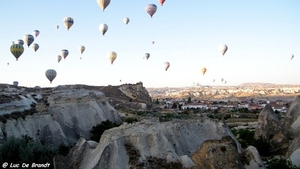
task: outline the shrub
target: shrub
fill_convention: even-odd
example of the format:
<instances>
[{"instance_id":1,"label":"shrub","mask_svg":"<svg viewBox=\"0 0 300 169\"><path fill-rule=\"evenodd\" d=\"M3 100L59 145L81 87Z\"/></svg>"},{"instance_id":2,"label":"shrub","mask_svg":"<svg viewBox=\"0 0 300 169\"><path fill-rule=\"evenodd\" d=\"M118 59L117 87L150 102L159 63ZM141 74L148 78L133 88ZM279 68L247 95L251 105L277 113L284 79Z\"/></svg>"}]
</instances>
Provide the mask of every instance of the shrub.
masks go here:
<instances>
[{"instance_id":1,"label":"shrub","mask_svg":"<svg viewBox=\"0 0 300 169\"><path fill-rule=\"evenodd\" d=\"M104 131L114 127L118 127L119 125L110 121L111 120L105 120L107 121L103 121L102 123L92 127L92 128L90 132L92 135L90 139L95 141L98 142L99 142L100 139L102 134L104 133Z\"/></svg>"},{"instance_id":2,"label":"shrub","mask_svg":"<svg viewBox=\"0 0 300 169\"><path fill-rule=\"evenodd\" d=\"M56 156L57 152L57 149L50 146L39 144L41 143L35 143L30 137L26 136L21 136L23 137L19 138L10 137L1 145L0 150L0 163L3 164L4 162L11 163L16 163L20 164L25 163L39 163L41 164L50 163L50 166L53 166L52 160L55 154Z\"/></svg>"},{"instance_id":3,"label":"shrub","mask_svg":"<svg viewBox=\"0 0 300 169\"><path fill-rule=\"evenodd\" d=\"M280 159L274 158L270 158L266 163L266 165L267 169L300 169L300 167L298 167L292 164L292 163L289 159L285 159L281 158Z\"/></svg>"},{"instance_id":4,"label":"shrub","mask_svg":"<svg viewBox=\"0 0 300 169\"><path fill-rule=\"evenodd\" d=\"M126 118L125 121L125 122L129 123L138 122L138 119L137 118L129 117L130 118Z\"/></svg>"}]
</instances>

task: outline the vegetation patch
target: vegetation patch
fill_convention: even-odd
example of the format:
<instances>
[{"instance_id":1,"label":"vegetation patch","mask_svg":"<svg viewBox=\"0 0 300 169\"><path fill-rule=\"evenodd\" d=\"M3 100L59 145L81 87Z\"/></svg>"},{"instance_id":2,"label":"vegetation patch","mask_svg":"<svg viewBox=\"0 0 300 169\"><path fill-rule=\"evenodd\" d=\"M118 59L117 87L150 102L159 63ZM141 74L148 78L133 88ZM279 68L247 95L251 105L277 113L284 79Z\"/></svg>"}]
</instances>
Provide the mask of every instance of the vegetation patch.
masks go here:
<instances>
[{"instance_id":1,"label":"vegetation patch","mask_svg":"<svg viewBox=\"0 0 300 169\"><path fill-rule=\"evenodd\" d=\"M90 139L94 141L99 142L100 139L105 130L109 130L108 129L120 126L116 123L111 122L110 120L105 120L107 121L103 121L102 123L92 127L91 131L90 132L92 135Z\"/></svg>"}]
</instances>

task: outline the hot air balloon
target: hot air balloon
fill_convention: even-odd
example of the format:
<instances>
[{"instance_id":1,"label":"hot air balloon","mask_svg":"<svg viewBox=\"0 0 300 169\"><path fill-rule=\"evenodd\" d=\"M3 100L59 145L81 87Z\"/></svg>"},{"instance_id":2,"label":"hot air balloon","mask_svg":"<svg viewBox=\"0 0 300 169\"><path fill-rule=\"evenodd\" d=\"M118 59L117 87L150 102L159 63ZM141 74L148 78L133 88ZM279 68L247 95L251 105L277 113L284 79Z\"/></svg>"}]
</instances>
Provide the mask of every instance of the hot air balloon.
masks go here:
<instances>
[{"instance_id":1,"label":"hot air balloon","mask_svg":"<svg viewBox=\"0 0 300 169\"><path fill-rule=\"evenodd\" d=\"M162 7L163 5L165 1L166 0L158 0L158 1L161 5Z\"/></svg>"},{"instance_id":2,"label":"hot air balloon","mask_svg":"<svg viewBox=\"0 0 300 169\"><path fill-rule=\"evenodd\" d=\"M228 48L227 45L223 44L222 44L218 46L218 49L220 53L224 56L224 55L226 52Z\"/></svg>"},{"instance_id":3,"label":"hot air balloon","mask_svg":"<svg viewBox=\"0 0 300 169\"><path fill-rule=\"evenodd\" d=\"M144 58L145 59L147 59L147 61L150 56L150 54L149 53L145 53Z\"/></svg>"},{"instance_id":4,"label":"hot air balloon","mask_svg":"<svg viewBox=\"0 0 300 169\"><path fill-rule=\"evenodd\" d=\"M56 29L59 29L59 25L56 25Z\"/></svg>"},{"instance_id":5,"label":"hot air balloon","mask_svg":"<svg viewBox=\"0 0 300 169\"><path fill-rule=\"evenodd\" d=\"M22 39L18 39L15 43L15 44L19 44L23 46L24 45L24 41Z\"/></svg>"},{"instance_id":6,"label":"hot air balloon","mask_svg":"<svg viewBox=\"0 0 300 169\"><path fill-rule=\"evenodd\" d=\"M104 11L106 7L110 4L110 0L97 0L98 5L102 8L103 12Z\"/></svg>"},{"instance_id":7,"label":"hot air balloon","mask_svg":"<svg viewBox=\"0 0 300 169\"><path fill-rule=\"evenodd\" d=\"M9 66L9 62L7 62L7 66Z\"/></svg>"},{"instance_id":8,"label":"hot air balloon","mask_svg":"<svg viewBox=\"0 0 300 169\"><path fill-rule=\"evenodd\" d=\"M152 41L152 44L156 43L154 42L156 41Z\"/></svg>"},{"instance_id":9,"label":"hot air balloon","mask_svg":"<svg viewBox=\"0 0 300 169\"><path fill-rule=\"evenodd\" d=\"M108 58L111 64L113 64L113 63L117 57L117 56L116 52L112 51L108 53Z\"/></svg>"},{"instance_id":10,"label":"hot air balloon","mask_svg":"<svg viewBox=\"0 0 300 169\"><path fill-rule=\"evenodd\" d=\"M36 38L40 33L39 30L34 30L33 33Z\"/></svg>"},{"instance_id":11,"label":"hot air balloon","mask_svg":"<svg viewBox=\"0 0 300 169\"><path fill-rule=\"evenodd\" d=\"M129 23L130 19L127 17L126 16L123 20L123 22L127 25Z\"/></svg>"},{"instance_id":12,"label":"hot air balloon","mask_svg":"<svg viewBox=\"0 0 300 169\"><path fill-rule=\"evenodd\" d=\"M51 84L52 82L53 81L57 74L55 70L53 69L48 69L45 73L46 76L50 82Z\"/></svg>"},{"instance_id":13,"label":"hot air balloon","mask_svg":"<svg viewBox=\"0 0 300 169\"><path fill-rule=\"evenodd\" d=\"M201 69L201 73L204 75L206 73L207 69L204 67Z\"/></svg>"},{"instance_id":14,"label":"hot air balloon","mask_svg":"<svg viewBox=\"0 0 300 169\"><path fill-rule=\"evenodd\" d=\"M23 54L24 50L23 46L19 44L12 44L10 48L11 53L13 54L16 59L17 62L18 60L18 58Z\"/></svg>"},{"instance_id":15,"label":"hot air balloon","mask_svg":"<svg viewBox=\"0 0 300 169\"><path fill-rule=\"evenodd\" d=\"M294 55L292 53L290 56L291 61L294 57Z\"/></svg>"},{"instance_id":16,"label":"hot air balloon","mask_svg":"<svg viewBox=\"0 0 300 169\"><path fill-rule=\"evenodd\" d=\"M32 35L28 34L26 35L25 35L23 39L24 39L25 44L29 47L33 42L34 41L34 37Z\"/></svg>"},{"instance_id":17,"label":"hot air balloon","mask_svg":"<svg viewBox=\"0 0 300 169\"><path fill-rule=\"evenodd\" d=\"M164 63L165 71L167 71L170 66L170 63L168 62L166 62Z\"/></svg>"},{"instance_id":18,"label":"hot air balloon","mask_svg":"<svg viewBox=\"0 0 300 169\"><path fill-rule=\"evenodd\" d=\"M151 17L152 19L152 17L155 13L157 9L157 6L154 4L148 4L145 9L146 11Z\"/></svg>"},{"instance_id":19,"label":"hot air balloon","mask_svg":"<svg viewBox=\"0 0 300 169\"><path fill-rule=\"evenodd\" d=\"M100 24L99 27L99 29L103 36L104 36L108 29L108 26L105 24Z\"/></svg>"},{"instance_id":20,"label":"hot air balloon","mask_svg":"<svg viewBox=\"0 0 300 169\"><path fill-rule=\"evenodd\" d=\"M63 20L63 22L68 31L69 31L70 27L74 24L74 20L70 17L65 17Z\"/></svg>"},{"instance_id":21,"label":"hot air balloon","mask_svg":"<svg viewBox=\"0 0 300 169\"><path fill-rule=\"evenodd\" d=\"M215 79L213 79L213 82L215 82Z\"/></svg>"},{"instance_id":22,"label":"hot air balloon","mask_svg":"<svg viewBox=\"0 0 300 169\"><path fill-rule=\"evenodd\" d=\"M16 86L18 86L19 82L17 81L13 81L13 85Z\"/></svg>"},{"instance_id":23,"label":"hot air balloon","mask_svg":"<svg viewBox=\"0 0 300 169\"><path fill-rule=\"evenodd\" d=\"M39 49L39 45L37 43L33 43L31 46L32 48L35 52Z\"/></svg>"},{"instance_id":24,"label":"hot air balloon","mask_svg":"<svg viewBox=\"0 0 300 169\"><path fill-rule=\"evenodd\" d=\"M226 84L227 82L228 81L223 82Z\"/></svg>"},{"instance_id":25,"label":"hot air balloon","mask_svg":"<svg viewBox=\"0 0 300 169\"><path fill-rule=\"evenodd\" d=\"M225 81L223 80L225 79L221 78L221 82Z\"/></svg>"},{"instance_id":26,"label":"hot air balloon","mask_svg":"<svg viewBox=\"0 0 300 169\"><path fill-rule=\"evenodd\" d=\"M57 58L58 63L62 60L62 56L60 55L58 55Z\"/></svg>"},{"instance_id":27,"label":"hot air balloon","mask_svg":"<svg viewBox=\"0 0 300 169\"><path fill-rule=\"evenodd\" d=\"M67 56L68 56L69 52L69 51L65 49L64 49L62 50L61 51L61 55L65 60Z\"/></svg>"},{"instance_id":28,"label":"hot air balloon","mask_svg":"<svg viewBox=\"0 0 300 169\"><path fill-rule=\"evenodd\" d=\"M83 46L79 46L79 50L81 54L85 51L85 47Z\"/></svg>"}]
</instances>

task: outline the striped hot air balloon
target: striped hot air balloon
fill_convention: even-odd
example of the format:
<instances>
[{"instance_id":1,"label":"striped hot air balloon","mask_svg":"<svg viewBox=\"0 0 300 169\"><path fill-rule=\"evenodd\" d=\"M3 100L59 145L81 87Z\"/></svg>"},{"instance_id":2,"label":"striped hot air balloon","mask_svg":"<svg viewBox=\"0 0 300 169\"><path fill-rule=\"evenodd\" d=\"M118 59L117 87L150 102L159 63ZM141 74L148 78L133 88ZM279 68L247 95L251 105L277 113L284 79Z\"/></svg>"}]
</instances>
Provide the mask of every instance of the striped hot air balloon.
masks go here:
<instances>
[{"instance_id":1,"label":"striped hot air balloon","mask_svg":"<svg viewBox=\"0 0 300 169\"><path fill-rule=\"evenodd\" d=\"M69 17L65 17L63 20L63 22L68 31L69 31L70 27L74 24L74 22L73 18Z\"/></svg>"},{"instance_id":2,"label":"striped hot air balloon","mask_svg":"<svg viewBox=\"0 0 300 169\"><path fill-rule=\"evenodd\" d=\"M57 72L53 69L48 69L45 73L46 76L50 82L51 84L52 82L56 76L57 74Z\"/></svg>"},{"instance_id":3,"label":"striped hot air balloon","mask_svg":"<svg viewBox=\"0 0 300 169\"><path fill-rule=\"evenodd\" d=\"M23 54L24 50L23 46L20 44L12 44L10 48L11 53L13 54L16 59L17 62L18 60L18 58Z\"/></svg>"}]
</instances>

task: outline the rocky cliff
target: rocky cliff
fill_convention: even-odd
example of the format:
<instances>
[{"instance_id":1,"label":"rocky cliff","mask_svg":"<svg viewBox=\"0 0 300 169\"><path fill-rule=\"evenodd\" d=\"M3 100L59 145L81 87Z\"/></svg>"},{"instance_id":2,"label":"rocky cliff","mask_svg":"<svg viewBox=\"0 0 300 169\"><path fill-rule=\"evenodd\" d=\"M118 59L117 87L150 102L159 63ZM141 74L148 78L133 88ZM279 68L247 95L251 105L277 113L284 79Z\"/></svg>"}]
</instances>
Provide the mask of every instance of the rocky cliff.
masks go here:
<instances>
[{"instance_id":1,"label":"rocky cliff","mask_svg":"<svg viewBox=\"0 0 300 169\"><path fill-rule=\"evenodd\" d=\"M254 137L257 139L260 137L270 140L273 152L279 151L283 151L285 152L289 145L288 140L282 126L277 114L275 114L270 104L267 104L260 113L258 117L258 124L256 128Z\"/></svg>"},{"instance_id":2,"label":"rocky cliff","mask_svg":"<svg viewBox=\"0 0 300 169\"><path fill-rule=\"evenodd\" d=\"M252 159L248 161L248 165L243 166L241 159L242 150L239 144L225 123L220 121L215 121L210 119L186 120L175 120L168 122L162 122L146 120L132 124L124 124L119 127L105 131L96 147L92 146L89 142L84 139L80 139L62 164L65 166L58 166L58 168L63 168L68 165L71 168L95 168L93 169L102 168L114 169L139 168L199 168L201 161L198 157L206 157L216 162L211 162L207 164L212 168L229 168L233 166L236 168L252 168L246 166L255 166L249 163L256 163L256 166L263 166L263 163L259 164Z\"/></svg>"},{"instance_id":3,"label":"rocky cliff","mask_svg":"<svg viewBox=\"0 0 300 169\"><path fill-rule=\"evenodd\" d=\"M122 123L118 112L109 104L109 100L101 91L89 86L77 85L59 86L55 88L29 88L6 85L0 85L0 139L3 140L11 136L16 137L20 137L23 135L27 135L37 141L42 141L49 144L58 145L62 144L69 145L74 145L78 140L81 137L88 139L90 136L90 131L92 127L108 119L109 120L118 123Z\"/></svg>"}]
</instances>

